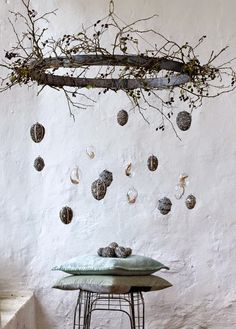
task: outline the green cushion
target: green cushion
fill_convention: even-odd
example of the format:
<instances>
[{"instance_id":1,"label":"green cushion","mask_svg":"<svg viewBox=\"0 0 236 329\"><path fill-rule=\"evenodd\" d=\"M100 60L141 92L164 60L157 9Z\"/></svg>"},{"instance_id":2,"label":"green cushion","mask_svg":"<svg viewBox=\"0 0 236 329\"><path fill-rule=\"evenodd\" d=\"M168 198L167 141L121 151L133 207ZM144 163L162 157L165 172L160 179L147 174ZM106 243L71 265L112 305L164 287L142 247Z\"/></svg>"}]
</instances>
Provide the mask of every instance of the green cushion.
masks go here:
<instances>
[{"instance_id":1,"label":"green cushion","mask_svg":"<svg viewBox=\"0 0 236 329\"><path fill-rule=\"evenodd\" d=\"M124 276L92 275L70 275L72 276L67 276L59 280L53 287L54 288L64 290L76 290L80 289L93 292L102 293L111 293L118 294L127 293L133 291L148 291L161 290L172 286L172 284L164 279L160 277L152 275L142 276Z\"/></svg>"},{"instance_id":2,"label":"green cushion","mask_svg":"<svg viewBox=\"0 0 236 329\"><path fill-rule=\"evenodd\" d=\"M86 255L76 257L59 266L54 267L52 270L56 270L63 271L70 274L85 275L147 275L153 273L162 269L169 269L169 268L157 261L151 258L143 256L133 255L126 258L106 258L95 255L95 256Z\"/></svg>"}]
</instances>

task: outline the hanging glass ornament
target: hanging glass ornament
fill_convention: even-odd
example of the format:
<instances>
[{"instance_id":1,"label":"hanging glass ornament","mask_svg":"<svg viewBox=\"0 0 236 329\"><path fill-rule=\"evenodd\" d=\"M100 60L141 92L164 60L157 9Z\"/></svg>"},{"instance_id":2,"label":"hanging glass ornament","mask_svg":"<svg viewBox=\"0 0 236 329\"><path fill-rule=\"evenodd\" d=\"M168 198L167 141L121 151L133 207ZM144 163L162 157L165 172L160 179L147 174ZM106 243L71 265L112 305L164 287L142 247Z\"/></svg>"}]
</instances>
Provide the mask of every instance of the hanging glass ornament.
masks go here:
<instances>
[{"instance_id":1,"label":"hanging glass ornament","mask_svg":"<svg viewBox=\"0 0 236 329\"><path fill-rule=\"evenodd\" d=\"M71 183L75 184L79 184L80 182L80 171L78 167L76 167L72 169L70 176Z\"/></svg>"},{"instance_id":2,"label":"hanging glass ornament","mask_svg":"<svg viewBox=\"0 0 236 329\"><path fill-rule=\"evenodd\" d=\"M125 172L126 176L131 177L132 175L132 165L133 164L129 163L126 168Z\"/></svg>"},{"instance_id":3,"label":"hanging glass ornament","mask_svg":"<svg viewBox=\"0 0 236 329\"><path fill-rule=\"evenodd\" d=\"M95 155L95 148L93 146L89 146L86 148L86 152L90 159L94 159Z\"/></svg>"},{"instance_id":4,"label":"hanging glass ornament","mask_svg":"<svg viewBox=\"0 0 236 329\"><path fill-rule=\"evenodd\" d=\"M128 201L129 204L133 204L135 203L138 196L138 193L136 189L135 188L131 188L127 193L127 197Z\"/></svg>"}]
</instances>

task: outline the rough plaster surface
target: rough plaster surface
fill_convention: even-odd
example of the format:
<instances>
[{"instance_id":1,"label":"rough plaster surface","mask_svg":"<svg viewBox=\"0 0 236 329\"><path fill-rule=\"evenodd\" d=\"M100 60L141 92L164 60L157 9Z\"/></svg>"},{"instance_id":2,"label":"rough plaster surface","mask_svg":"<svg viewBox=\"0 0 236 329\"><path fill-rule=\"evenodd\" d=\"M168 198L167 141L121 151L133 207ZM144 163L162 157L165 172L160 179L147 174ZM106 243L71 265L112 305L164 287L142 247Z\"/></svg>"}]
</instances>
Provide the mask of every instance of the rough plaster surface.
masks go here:
<instances>
[{"instance_id":1,"label":"rough plaster surface","mask_svg":"<svg viewBox=\"0 0 236 329\"><path fill-rule=\"evenodd\" d=\"M100 98L94 109L76 113L75 123L69 116L64 96L48 89L37 98L36 89L16 88L11 91L1 95L0 128L0 184L1 188L0 209L0 288L17 289L35 289L38 329L57 329L70 328L76 293L65 293L50 289L53 283L61 274L51 273L50 268L77 254L93 253L97 248L113 240L132 247L136 253L154 257L169 266L172 270L161 274L175 286L165 291L145 295L146 303L147 329L219 329L236 327L236 300L235 287L236 265L236 239L235 200L236 178L235 164L236 156L235 132L236 120L235 109L236 93L228 94L220 98L205 102L203 108L194 112L192 128L187 132L181 133L182 141L178 140L170 129L161 134L155 132L155 125L148 126L137 113L131 112L128 124L122 128L116 124L116 112L129 104L123 94L107 95ZM204 59L213 49L219 49L226 45L230 45L229 55L225 54L222 61L235 56L236 47L235 0L181 0L177 1L153 0L120 0L116 5L118 14L128 21L158 13L159 17L152 27L158 29L179 42L193 42L206 33L208 37L206 44L199 50ZM35 1L36 11L45 11L55 8L59 9L50 26L53 35L57 35L79 31L82 22L92 23L95 19L105 15L108 1L102 0L71 0ZM20 1L9 0L0 2L0 56L4 57L4 51L14 40L7 20L8 10L20 8ZM104 168L113 171L114 181L104 201L98 202L90 194L90 184ZM179 175L184 172L190 176L186 194L193 193L197 199L196 209L190 211L185 207L184 200L177 201L174 196ZM45 139L38 146L32 142L29 135L30 126L37 121L43 123L46 129ZM113 316L98 318L95 328L105 328L126 327L125 319ZM75 215L72 223L66 226L59 221L58 213L63 205L72 206ZM157 201L164 196L171 198L173 205L171 213L163 217L156 209ZM82 180L80 185L71 185L69 178L70 170L76 165L80 167ZM147 171L146 160L152 152L159 158L159 169L155 172ZM126 193L133 185L139 193L136 205L127 205ZM35 172L32 165L38 154L44 158L46 166L42 173ZM129 162L133 163L135 175L131 178L124 176L124 168ZM96 148L96 157L92 160L87 157L85 150L90 144ZM157 121L155 113L149 114Z\"/></svg>"}]
</instances>

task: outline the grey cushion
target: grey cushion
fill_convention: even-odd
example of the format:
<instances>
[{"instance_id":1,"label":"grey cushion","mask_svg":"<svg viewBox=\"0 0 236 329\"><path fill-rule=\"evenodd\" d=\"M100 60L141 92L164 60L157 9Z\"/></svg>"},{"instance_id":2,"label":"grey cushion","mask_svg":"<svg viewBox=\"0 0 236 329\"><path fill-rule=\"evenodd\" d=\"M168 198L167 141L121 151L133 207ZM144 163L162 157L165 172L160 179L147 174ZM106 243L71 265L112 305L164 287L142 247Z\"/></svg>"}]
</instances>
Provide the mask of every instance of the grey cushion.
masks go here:
<instances>
[{"instance_id":1,"label":"grey cushion","mask_svg":"<svg viewBox=\"0 0 236 329\"><path fill-rule=\"evenodd\" d=\"M142 276L125 276L93 275L73 275L64 277L57 282L53 287L54 288L64 290L76 290L80 289L100 293L115 293L113 294L127 293L133 291L150 291L161 290L172 286L172 284L164 279L160 277L152 275Z\"/></svg>"},{"instance_id":2,"label":"grey cushion","mask_svg":"<svg viewBox=\"0 0 236 329\"><path fill-rule=\"evenodd\" d=\"M63 271L70 274L85 275L136 275L147 275L153 273L162 269L170 269L158 261L151 258L143 256L133 255L126 258L107 258L101 257L97 255L92 256L90 255L85 255L83 256L79 256L74 258L59 266L54 267L52 270L56 270Z\"/></svg>"}]
</instances>

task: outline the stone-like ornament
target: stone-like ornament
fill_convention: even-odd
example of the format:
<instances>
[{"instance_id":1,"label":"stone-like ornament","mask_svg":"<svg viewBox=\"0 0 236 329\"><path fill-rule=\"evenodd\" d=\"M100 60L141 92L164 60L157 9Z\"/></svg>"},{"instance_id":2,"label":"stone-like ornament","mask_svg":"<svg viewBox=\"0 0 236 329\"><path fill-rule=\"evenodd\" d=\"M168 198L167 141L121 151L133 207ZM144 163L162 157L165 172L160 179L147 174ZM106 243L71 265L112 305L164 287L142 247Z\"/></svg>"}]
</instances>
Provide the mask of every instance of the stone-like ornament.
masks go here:
<instances>
[{"instance_id":1,"label":"stone-like ornament","mask_svg":"<svg viewBox=\"0 0 236 329\"><path fill-rule=\"evenodd\" d=\"M106 187L109 187L111 184L113 180L113 176L112 172L108 171L109 170L104 170L99 176L100 179L105 183Z\"/></svg>"},{"instance_id":2,"label":"stone-like ornament","mask_svg":"<svg viewBox=\"0 0 236 329\"><path fill-rule=\"evenodd\" d=\"M96 200L100 200L104 198L106 194L107 189L106 184L100 179L98 179L92 183L91 190L93 196Z\"/></svg>"},{"instance_id":3,"label":"stone-like ornament","mask_svg":"<svg viewBox=\"0 0 236 329\"><path fill-rule=\"evenodd\" d=\"M127 248L120 246L115 242L113 242L108 245L108 246L104 248L100 248L97 250L97 254L101 257L111 257L124 258L128 257L132 254L132 250L131 248Z\"/></svg>"},{"instance_id":4,"label":"stone-like ornament","mask_svg":"<svg viewBox=\"0 0 236 329\"><path fill-rule=\"evenodd\" d=\"M127 111L123 110L122 110L118 112L117 117L117 121L120 126L124 126L128 121L129 116L128 115Z\"/></svg>"},{"instance_id":5,"label":"stone-like ornament","mask_svg":"<svg viewBox=\"0 0 236 329\"><path fill-rule=\"evenodd\" d=\"M66 206L62 208L59 215L61 220L64 224L68 224L71 223L73 216L73 212L71 208L67 206Z\"/></svg>"},{"instance_id":6,"label":"stone-like ornament","mask_svg":"<svg viewBox=\"0 0 236 329\"><path fill-rule=\"evenodd\" d=\"M138 195L138 193L136 189L132 188L127 192L127 199L129 204L134 204L136 202Z\"/></svg>"},{"instance_id":7,"label":"stone-like ornament","mask_svg":"<svg viewBox=\"0 0 236 329\"><path fill-rule=\"evenodd\" d=\"M114 248L106 247L104 249L103 247L102 256L103 257L110 257L112 258L116 256L115 251L115 249Z\"/></svg>"},{"instance_id":8,"label":"stone-like ornament","mask_svg":"<svg viewBox=\"0 0 236 329\"><path fill-rule=\"evenodd\" d=\"M191 125L192 118L190 113L186 111L182 111L178 113L176 120L177 125L180 130L185 131L189 129Z\"/></svg>"},{"instance_id":9,"label":"stone-like ornament","mask_svg":"<svg viewBox=\"0 0 236 329\"><path fill-rule=\"evenodd\" d=\"M72 169L70 176L70 180L72 184L79 184L80 182L80 172L78 167L76 167Z\"/></svg>"},{"instance_id":10,"label":"stone-like ornament","mask_svg":"<svg viewBox=\"0 0 236 329\"><path fill-rule=\"evenodd\" d=\"M147 165L149 170L151 171L155 171L157 169L158 165L158 160L156 156L152 155L148 158Z\"/></svg>"},{"instance_id":11,"label":"stone-like ornament","mask_svg":"<svg viewBox=\"0 0 236 329\"><path fill-rule=\"evenodd\" d=\"M38 171L40 172L41 171L44 169L45 165L43 158L41 158L40 156L36 158L34 162L34 168Z\"/></svg>"},{"instance_id":12,"label":"stone-like ornament","mask_svg":"<svg viewBox=\"0 0 236 329\"><path fill-rule=\"evenodd\" d=\"M107 246L114 249L117 247L118 247L118 243L114 242L111 243Z\"/></svg>"},{"instance_id":13,"label":"stone-like ornament","mask_svg":"<svg viewBox=\"0 0 236 329\"><path fill-rule=\"evenodd\" d=\"M170 199L166 197L163 198L158 201L158 210L159 210L161 214L165 215L169 213L171 209L172 205L172 203Z\"/></svg>"},{"instance_id":14,"label":"stone-like ornament","mask_svg":"<svg viewBox=\"0 0 236 329\"><path fill-rule=\"evenodd\" d=\"M189 209L193 209L195 207L196 203L196 197L193 195L189 195L186 199L185 203L187 208Z\"/></svg>"},{"instance_id":15,"label":"stone-like ornament","mask_svg":"<svg viewBox=\"0 0 236 329\"><path fill-rule=\"evenodd\" d=\"M45 133L45 129L43 125L37 122L36 124L35 122L35 124L31 126L30 133L32 140L36 143L38 143L42 141L44 137Z\"/></svg>"}]
</instances>

